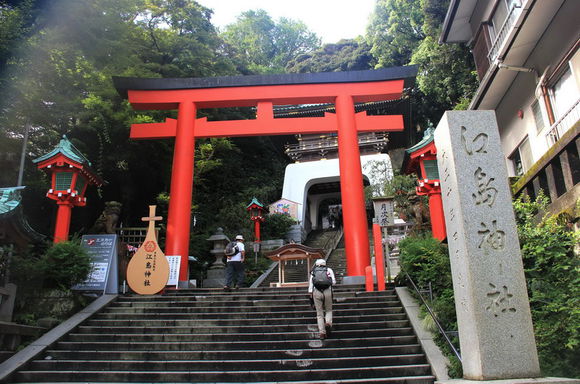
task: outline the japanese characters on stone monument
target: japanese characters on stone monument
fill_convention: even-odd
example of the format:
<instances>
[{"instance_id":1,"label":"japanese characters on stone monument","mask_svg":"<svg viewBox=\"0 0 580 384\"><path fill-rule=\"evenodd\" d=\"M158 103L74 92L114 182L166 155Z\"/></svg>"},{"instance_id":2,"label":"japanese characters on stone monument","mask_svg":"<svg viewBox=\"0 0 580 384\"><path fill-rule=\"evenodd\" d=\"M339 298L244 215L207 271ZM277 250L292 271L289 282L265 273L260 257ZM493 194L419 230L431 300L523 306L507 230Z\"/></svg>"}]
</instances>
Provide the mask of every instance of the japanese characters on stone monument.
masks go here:
<instances>
[{"instance_id":1,"label":"japanese characters on stone monument","mask_svg":"<svg viewBox=\"0 0 580 384\"><path fill-rule=\"evenodd\" d=\"M464 375L465 379L482 380L538 377L540 373L523 268L505 162L503 157L495 115L493 111L449 111L444 114L435 132L435 140L447 231Z\"/></svg>"}]
</instances>

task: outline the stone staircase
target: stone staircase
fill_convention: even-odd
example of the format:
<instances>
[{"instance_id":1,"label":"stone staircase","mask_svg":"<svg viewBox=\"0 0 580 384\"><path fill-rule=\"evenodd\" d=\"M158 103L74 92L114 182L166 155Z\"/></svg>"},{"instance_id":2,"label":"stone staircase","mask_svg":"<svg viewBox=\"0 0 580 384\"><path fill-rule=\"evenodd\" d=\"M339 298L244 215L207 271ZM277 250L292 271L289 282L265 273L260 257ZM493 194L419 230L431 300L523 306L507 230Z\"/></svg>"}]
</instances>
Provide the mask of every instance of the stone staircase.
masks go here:
<instances>
[{"instance_id":1,"label":"stone staircase","mask_svg":"<svg viewBox=\"0 0 580 384\"><path fill-rule=\"evenodd\" d=\"M229 292L217 289L200 289L169 291L162 295L143 296L133 295L119 296L116 300L49 347L13 375L8 382L21 383L119 382L228 383L391 383L424 384L434 382L434 376L397 296L392 289L381 292L364 292L362 286L339 286L335 287L334 330L328 339L318 340L314 310L310 308L306 288L250 288Z\"/></svg>"}]
</instances>

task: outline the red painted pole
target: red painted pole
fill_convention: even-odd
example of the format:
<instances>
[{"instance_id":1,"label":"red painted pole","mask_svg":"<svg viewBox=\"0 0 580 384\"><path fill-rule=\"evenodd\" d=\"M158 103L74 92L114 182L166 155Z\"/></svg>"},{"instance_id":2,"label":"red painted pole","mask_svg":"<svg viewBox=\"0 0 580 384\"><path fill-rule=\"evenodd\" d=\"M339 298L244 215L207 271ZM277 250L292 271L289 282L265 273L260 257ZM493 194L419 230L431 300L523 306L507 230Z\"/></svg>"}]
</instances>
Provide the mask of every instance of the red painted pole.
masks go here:
<instances>
[{"instance_id":1,"label":"red painted pole","mask_svg":"<svg viewBox=\"0 0 580 384\"><path fill-rule=\"evenodd\" d=\"M371 267L370 265L365 267L365 275L364 273L365 279L365 288L367 292L371 292L374 291L374 285L373 276L372 265Z\"/></svg>"},{"instance_id":2,"label":"red painted pole","mask_svg":"<svg viewBox=\"0 0 580 384\"><path fill-rule=\"evenodd\" d=\"M69 231L73 205L66 201L62 202L60 201L56 203L58 204L57 216L53 241L55 244L64 241L68 241Z\"/></svg>"},{"instance_id":3,"label":"red painted pole","mask_svg":"<svg viewBox=\"0 0 580 384\"><path fill-rule=\"evenodd\" d=\"M349 95L341 95L336 98L335 106L337 115L339 160L341 195L343 213L345 246L348 276L364 276L366 266L370 265L370 255L367 222L364 200L362 170L360 160L360 153L358 143L358 137L355 120L355 114L353 98Z\"/></svg>"},{"instance_id":4,"label":"red painted pole","mask_svg":"<svg viewBox=\"0 0 580 384\"><path fill-rule=\"evenodd\" d=\"M255 226L255 240L256 242L260 242L260 222L259 220L255 220L254 223L255 223L254 228Z\"/></svg>"},{"instance_id":5,"label":"red painted pole","mask_svg":"<svg viewBox=\"0 0 580 384\"><path fill-rule=\"evenodd\" d=\"M377 291L384 291L386 287L385 282L385 269L383 248L382 241L381 228L379 224L375 223L373 225L373 237L375 257L376 272L377 282Z\"/></svg>"},{"instance_id":6,"label":"red painted pole","mask_svg":"<svg viewBox=\"0 0 580 384\"><path fill-rule=\"evenodd\" d=\"M446 230L444 214L442 203L441 192L436 192L429 195L429 207L431 219L432 233L433 237L439 240L439 241L443 241L446 237Z\"/></svg>"},{"instance_id":7,"label":"red painted pole","mask_svg":"<svg viewBox=\"0 0 580 384\"><path fill-rule=\"evenodd\" d=\"M179 276L179 282L188 282L189 241L194 167L194 148L195 144L194 131L194 124L196 116L196 105L192 102L180 102L178 110L177 130L175 141L170 196L167 224L166 249L166 255L181 255L181 262Z\"/></svg>"}]
</instances>

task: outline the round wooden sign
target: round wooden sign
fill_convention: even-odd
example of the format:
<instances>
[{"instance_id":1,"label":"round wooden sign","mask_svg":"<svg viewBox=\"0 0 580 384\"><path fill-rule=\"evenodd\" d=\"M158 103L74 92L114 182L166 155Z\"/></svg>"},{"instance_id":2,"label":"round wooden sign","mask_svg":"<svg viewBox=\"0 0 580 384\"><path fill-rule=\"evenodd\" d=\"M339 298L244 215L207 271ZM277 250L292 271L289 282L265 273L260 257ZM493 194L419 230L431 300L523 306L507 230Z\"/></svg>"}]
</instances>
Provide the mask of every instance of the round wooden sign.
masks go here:
<instances>
[{"instance_id":1,"label":"round wooden sign","mask_svg":"<svg viewBox=\"0 0 580 384\"><path fill-rule=\"evenodd\" d=\"M169 264L164 254L161 250L156 240L154 225L154 219L161 219L154 216L155 206L150 206L150 217L143 219L149 221L149 228L145 240L131 259L127 268L127 282L132 290L139 294L154 294L159 292L166 286L169 276Z\"/></svg>"}]
</instances>

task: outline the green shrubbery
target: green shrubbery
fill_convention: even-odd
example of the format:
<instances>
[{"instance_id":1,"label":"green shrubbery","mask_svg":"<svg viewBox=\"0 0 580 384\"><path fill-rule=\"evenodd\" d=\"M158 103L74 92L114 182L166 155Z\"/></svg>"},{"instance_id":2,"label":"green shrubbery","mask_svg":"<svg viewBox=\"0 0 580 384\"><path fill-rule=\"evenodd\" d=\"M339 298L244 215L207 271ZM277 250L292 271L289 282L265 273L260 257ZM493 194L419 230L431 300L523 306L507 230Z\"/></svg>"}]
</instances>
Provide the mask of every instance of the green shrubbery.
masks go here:
<instances>
[{"instance_id":1,"label":"green shrubbery","mask_svg":"<svg viewBox=\"0 0 580 384\"><path fill-rule=\"evenodd\" d=\"M541 195L534 203L525 198L516 200L514 205L525 271L537 345L543 376L580 377L580 267L578 255L573 252L579 240L578 233L573 232L566 217L545 215L547 199ZM408 237L399 243L401 251L400 261L402 267L418 285L423 287L431 283L435 299L432 304L433 309L445 330L457 330L450 268L447 247L426 235ZM455 362L449 374L455 377L460 376L460 366Z\"/></svg>"},{"instance_id":2,"label":"green shrubbery","mask_svg":"<svg viewBox=\"0 0 580 384\"><path fill-rule=\"evenodd\" d=\"M578 255L573 252L580 239L577 232L571 231L566 215L544 215L548 202L546 197L540 196L533 202L526 198L516 200L514 205L527 283L531 309L539 356L543 374L549 376L580 377L580 265Z\"/></svg>"},{"instance_id":3,"label":"green shrubbery","mask_svg":"<svg viewBox=\"0 0 580 384\"><path fill-rule=\"evenodd\" d=\"M53 324L65 319L87 304L88 299L71 291L71 287L86 280L91 270L91 261L89 256L78 240L56 243L46 249L24 254L15 254L11 267L11 280L18 285L18 292L14 316L16 322L32 325L38 325L37 320L44 318L53 319Z\"/></svg>"}]
</instances>

